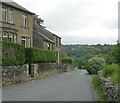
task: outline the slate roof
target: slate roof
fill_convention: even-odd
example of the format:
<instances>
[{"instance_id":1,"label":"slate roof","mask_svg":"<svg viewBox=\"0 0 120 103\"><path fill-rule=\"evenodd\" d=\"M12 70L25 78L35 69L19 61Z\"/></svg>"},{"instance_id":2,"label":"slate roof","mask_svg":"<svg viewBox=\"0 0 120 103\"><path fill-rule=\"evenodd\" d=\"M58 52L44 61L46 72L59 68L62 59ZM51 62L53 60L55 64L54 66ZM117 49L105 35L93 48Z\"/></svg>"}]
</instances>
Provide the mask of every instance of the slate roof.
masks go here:
<instances>
[{"instance_id":1,"label":"slate roof","mask_svg":"<svg viewBox=\"0 0 120 103\"><path fill-rule=\"evenodd\" d=\"M33 28L33 32L37 33L39 36L39 33L43 34L43 35L51 40L53 40L53 34L47 31L42 27L39 27L34 25Z\"/></svg>"},{"instance_id":2,"label":"slate roof","mask_svg":"<svg viewBox=\"0 0 120 103\"><path fill-rule=\"evenodd\" d=\"M53 40L50 39L41 33L38 34L44 39L44 40L49 42L54 43Z\"/></svg>"},{"instance_id":3,"label":"slate roof","mask_svg":"<svg viewBox=\"0 0 120 103\"><path fill-rule=\"evenodd\" d=\"M2 2L2 4L8 5L15 8L28 13L33 14L35 14L31 12L25 8L15 2Z\"/></svg>"}]
</instances>

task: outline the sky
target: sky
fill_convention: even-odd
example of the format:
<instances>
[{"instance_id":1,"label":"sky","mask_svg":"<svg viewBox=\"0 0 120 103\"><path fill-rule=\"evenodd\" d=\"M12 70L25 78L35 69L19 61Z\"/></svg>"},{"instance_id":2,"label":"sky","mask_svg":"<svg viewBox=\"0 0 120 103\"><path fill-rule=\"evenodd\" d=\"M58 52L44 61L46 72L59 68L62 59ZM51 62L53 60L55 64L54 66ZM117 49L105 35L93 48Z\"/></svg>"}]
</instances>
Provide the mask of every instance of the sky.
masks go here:
<instances>
[{"instance_id":1,"label":"sky","mask_svg":"<svg viewBox=\"0 0 120 103\"><path fill-rule=\"evenodd\" d=\"M120 0L12 0L14 1L21 5L32 12L37 14L41 18L44 20L44 24L48 30L62 38L62 43L65 44L111 44L116 44L118 39L118 1Z\"/></svg>"}]
</instances>

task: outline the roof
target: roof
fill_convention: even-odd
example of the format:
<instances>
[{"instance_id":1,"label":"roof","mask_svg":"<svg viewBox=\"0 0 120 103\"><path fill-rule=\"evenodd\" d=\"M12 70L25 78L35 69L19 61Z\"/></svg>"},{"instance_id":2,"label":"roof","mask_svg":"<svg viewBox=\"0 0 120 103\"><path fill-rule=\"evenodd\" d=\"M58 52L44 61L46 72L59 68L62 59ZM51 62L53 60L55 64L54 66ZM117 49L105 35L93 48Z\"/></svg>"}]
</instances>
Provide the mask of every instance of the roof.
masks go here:
<instances>
[{"instance_id":1,"label":"roof","mask_svg":"<svg viewBox=\"0 0 120 103\"><path fill-rule=\"evenodd\" d=\"M28 13L33 14L35 14L31 12L25 8L15 2L2 2L2 4L8 5L15 8Z\"/></svg>"},{"instance_id":2,"label":"roof","mask_svg":"<svg viewBox=\"0 0 120 103\"><path fill-rule=\"evenodd\" d=\"M54 43L53 40L50 39L41 33L38 34L44 39L44 40L49 42Z\"/></svg>"},{"instance_id":3,"label":"roof","mask_svg":"<svg viewBox=\"0 0 120 103\"><path fill-rule=\"evenodd\" d=\"M40 27L34 25L33 31L37 33L37 34L41 33L42 34L46 37L52 40L53 40L53 34L45 30L44 28Z\"/></svg>"}]
</instances>

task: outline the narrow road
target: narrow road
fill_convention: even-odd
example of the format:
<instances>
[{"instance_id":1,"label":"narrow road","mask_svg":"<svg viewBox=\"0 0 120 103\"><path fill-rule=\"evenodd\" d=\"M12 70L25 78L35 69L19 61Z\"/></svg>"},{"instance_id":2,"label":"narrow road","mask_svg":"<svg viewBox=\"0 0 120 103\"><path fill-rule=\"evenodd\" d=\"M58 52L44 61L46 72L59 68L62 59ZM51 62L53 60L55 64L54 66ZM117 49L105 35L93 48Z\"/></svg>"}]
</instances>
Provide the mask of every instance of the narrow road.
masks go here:
<instances>
[{"instance_id":1,"label":"narrow road","mask_svg":"<svg viewBox=\"0 0 120 103\"><path fill-rule=\"evenodd\" d=\"M97 101L97 94L92 85L92 77L89 75L87 75L87 71L83 70L81 70L75 69L75 70L70 72L66 72L61 74L54 75L41 80L33 81L15 86L14 86L7 88L3 88L3 101Z\"/></svg>"}]
</instances>

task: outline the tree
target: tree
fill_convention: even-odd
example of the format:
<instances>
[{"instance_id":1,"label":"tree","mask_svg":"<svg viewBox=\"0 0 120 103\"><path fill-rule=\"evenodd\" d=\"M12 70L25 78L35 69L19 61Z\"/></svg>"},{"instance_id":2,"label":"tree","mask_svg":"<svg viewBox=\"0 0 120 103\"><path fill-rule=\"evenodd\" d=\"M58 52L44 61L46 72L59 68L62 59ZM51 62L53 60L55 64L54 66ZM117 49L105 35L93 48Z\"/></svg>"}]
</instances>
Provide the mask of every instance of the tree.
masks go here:
<instances>
[{"instance_id":1,"label":"tree","mask_svg":"<svg viewBox=\"0 0 120 103\"><path fill-rule=\"evenodd\" d=\"M115 58L117 63L120 65L120 44L119 42L114 50L113 55Z\"/></svg>"}]
</instances>

